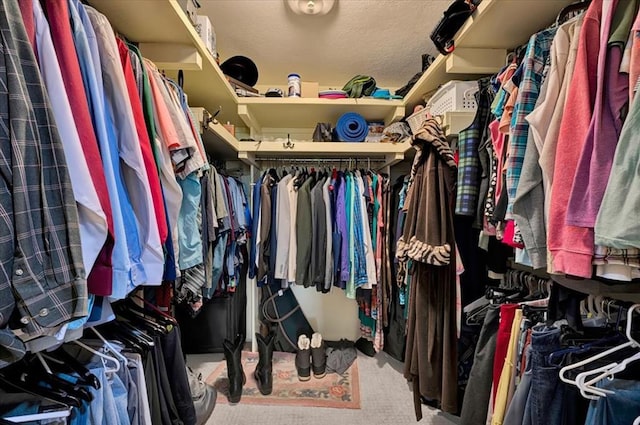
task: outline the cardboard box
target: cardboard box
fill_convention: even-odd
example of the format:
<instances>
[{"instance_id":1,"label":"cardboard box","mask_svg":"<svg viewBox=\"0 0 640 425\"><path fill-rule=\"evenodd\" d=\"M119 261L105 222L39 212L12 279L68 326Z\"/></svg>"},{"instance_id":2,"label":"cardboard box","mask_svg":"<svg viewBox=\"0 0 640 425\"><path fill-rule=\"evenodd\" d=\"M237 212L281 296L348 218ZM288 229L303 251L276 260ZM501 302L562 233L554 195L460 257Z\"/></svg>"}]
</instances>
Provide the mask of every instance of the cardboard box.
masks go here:
<instances>
[{"instance_id":1,"label":"cardboard box","mask_svg":"<svg viewBox=\"0 0 640 425\"><path fill-rule=\"evenodd\" d=\"M301 84L301 97L306 98L316 98L318 97L319 89L319 83L317 82L308 82L302 81Z\"/></svg>"},{"instance_id":2,"label":"cardboard box","mask_svg":"<svg viewBox=\"0 0 640 425\"><path fill-rule=\"evenodd\" d=\"M198 34L203 41L206 47L215 59L217 55L215 33L212 25L210 20L208 16L201 15L197 15L197 20L195 25L195 29Z\"/></svg>"},{"instance_id":3,"label":"cardboard box","mask_svg":"<svg viewBox=\"0 0 640 425\"><path fill-rule=\"evenodd\" d=\"M197 9L201 7L197 0L178 0L179 4L183 10L187 15L191 21L193 25L197 25Z\"/></svg>"}]
</instances>

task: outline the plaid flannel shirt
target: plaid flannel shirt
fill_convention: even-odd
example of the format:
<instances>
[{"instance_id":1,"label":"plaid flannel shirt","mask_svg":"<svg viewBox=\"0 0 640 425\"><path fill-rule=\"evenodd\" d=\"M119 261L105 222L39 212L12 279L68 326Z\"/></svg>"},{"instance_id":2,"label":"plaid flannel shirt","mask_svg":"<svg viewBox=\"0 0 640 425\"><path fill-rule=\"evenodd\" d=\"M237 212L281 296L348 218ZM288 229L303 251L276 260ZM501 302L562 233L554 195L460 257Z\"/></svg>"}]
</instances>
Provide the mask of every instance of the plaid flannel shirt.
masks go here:
<instances>
[{"instance_id":1,"label":"plaid flannel shirt","mask_svg":"<svg viewBox=\"0 0 640 425\"><path fill-rule=\"evenodd\" d=\"M507 166L506 186L508 195L507 218L511 215L523 164L529 131L529 124L525 118L533 111L540 92L546 69L550 60L550 48L558 27L546 29L532 36L528 44L523 65L523 71L522 80L519 85L519 91L511 122L509 145L506 167Z\"/></svg>"},{"instance_id":2,"label":"plaid flannel shirt","mask_svg":"<svg viewBox=\"0 0 640 425\"><path fill-rule=\"evenodd\" d=\"M489 124L492 114L490 108L494 95L493 91L490 86L490 78L483 78L478 81L479 90L476 94L477 110L472 124L464 130L460 131L458 137L459 155L456 203L455 213L459 215L476 216L481 176L481 168L479 150L482 141L487 137Z\"/></svg>"},{"instance_id":3,"label":"plaid flannel shirt","mask_svg":"<svg viewBox=\"0 0 640 425\"><path fill-rule=\"evenodd\" d=\"M9 339L10 335L6 327L12 313L17 320L11 324L23 340L30 340L70 320L87 315L87 289L81 251L77 212L62 145L31 45L28 41L17 0L2 0L0 4L0 47L3 51L0 57L0 182L0 327L1 363L15 361L21 351L21 343Z\"/></svg>"}]
</instances>

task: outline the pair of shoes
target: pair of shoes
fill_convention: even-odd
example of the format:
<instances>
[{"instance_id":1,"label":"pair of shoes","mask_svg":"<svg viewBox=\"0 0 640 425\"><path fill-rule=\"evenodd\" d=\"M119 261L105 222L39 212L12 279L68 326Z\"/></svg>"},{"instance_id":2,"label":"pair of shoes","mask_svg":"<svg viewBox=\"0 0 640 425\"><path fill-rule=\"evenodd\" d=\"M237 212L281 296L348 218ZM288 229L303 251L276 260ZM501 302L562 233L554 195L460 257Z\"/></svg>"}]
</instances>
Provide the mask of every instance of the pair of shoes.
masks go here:
<instances>
[{"instance_id":1,"label":"pair of shoes","mask_svg":"<svg viewBox=\"0 0 640 425\"><path fill-rule=\"evenodd\" d=\"M326 375L326 355L325 344L320 333L314 333L310 339L304 334L299 336L298 341L298 350L296 356L295 362L299 380L303 382L310 380L311 370L313 369L314 378L321 379Z\"/></svg>"},{"instance_id":2,"label":"pair of shoes","mask_svg":"<svg viewBox=\"0 0 640 425\"><path fill-rule=\"evenodd\" d=\"M225 339L223 344L229 381L229 394L228 398L231 403L239 403L242 393L242 388L246 382L246 376L243 369L241 360L242 348L244 344L244 335L238 335L234 342ZM254 377L256 380L259 391L264 395L271 394L273 385L272 368L273 353L275 341L275 333L270 331L265 338L261 334L255 333L259 354L259 360L254 371Z\"/></svg>"}]
</instances>

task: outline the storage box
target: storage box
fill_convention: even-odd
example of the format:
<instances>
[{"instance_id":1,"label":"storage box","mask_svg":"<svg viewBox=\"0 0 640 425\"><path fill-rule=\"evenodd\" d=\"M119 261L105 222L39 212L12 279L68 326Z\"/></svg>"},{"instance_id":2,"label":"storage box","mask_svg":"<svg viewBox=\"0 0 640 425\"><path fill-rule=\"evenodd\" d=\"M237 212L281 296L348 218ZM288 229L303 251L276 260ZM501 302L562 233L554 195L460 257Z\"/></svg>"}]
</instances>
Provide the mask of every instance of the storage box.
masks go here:
<instances>
[{"instance_id":1,"label":"storage box","mask_svg":"<svg viewBox=\"0 0 640 425\"><path fill-rule=\"evenodd\" d=\"M365 142L370 143L379 143L382 139L384 135L384 131L385 127L384 122L369 122L368 125L369 129L368 134L366 137Z\"/></svg>"},{"instance_id":2,"label":"storage box","mask_svg":"<svg viewBox=\"0 0 640 425\"><path fill-rule=\"evenodd\" d=\"M207 49L212 55L215 60L217 56L215 34L214 29L208 16L201 15L197 15L197 19L195 29L198 34L203 41Z\"/></svg>"},{"instance_id":3,"label":"storage box","mask_svg":"<svg viewBox=\"0 0 640 425\"><path fill-rule=\"evenodd\" d=\"M316 98L318 97L319 89L319 83L317 82L308 82L302 81L301 84L301 97L306 98Z\"/></svg>"},{"instance_id":4,"label":"storage box","mask_svg":"<svg viewBox=\"0 0 640 425\"><path fill-rule=\"evenodd\" d=\"M179 4L183 10L187 15L191 21L193 25L197 25L197 9L201 7L197 0L177 0Z\"/></svg>"}]
</instances>

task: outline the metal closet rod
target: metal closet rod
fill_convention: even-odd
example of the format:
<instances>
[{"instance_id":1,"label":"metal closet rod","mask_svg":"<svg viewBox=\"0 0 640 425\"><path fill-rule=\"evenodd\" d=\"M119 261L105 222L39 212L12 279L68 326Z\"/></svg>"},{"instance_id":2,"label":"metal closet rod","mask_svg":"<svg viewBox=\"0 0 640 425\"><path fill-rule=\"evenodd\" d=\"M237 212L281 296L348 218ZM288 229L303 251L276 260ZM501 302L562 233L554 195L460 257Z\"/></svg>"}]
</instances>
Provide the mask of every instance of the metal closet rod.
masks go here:
<instances>
[{"instance_id":1,"label":"metal closet rod","mask_svg":"<svg viewBox=\"0 0 640 425\"><path fill-rule=\"evenodd\" d=\"M317 162L325 163L354 162L358 161L367 162L384 162L387 160L384 158L373 158L367 157L347 158L343 157L339 158L297 158L275 157L258 157L254 159L257 161L288 162L292 162L294 163L298 162L319 163Z\"/></svg>"}]
</instances>

